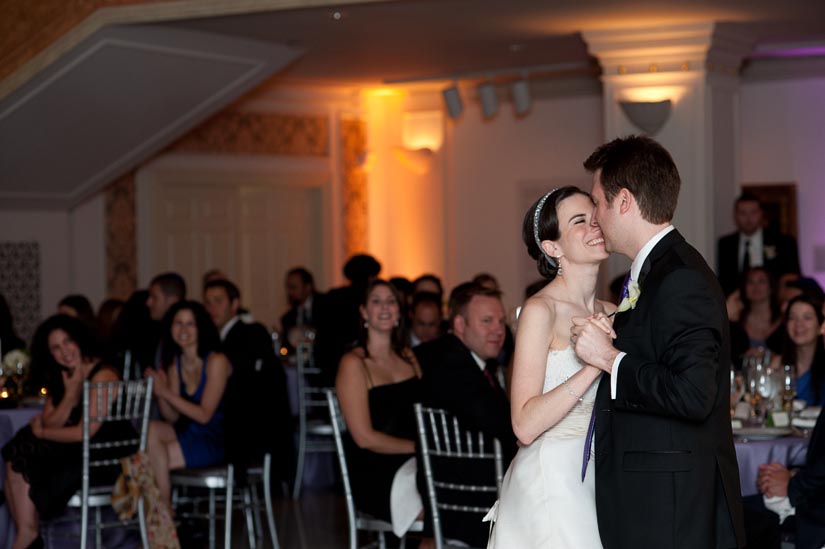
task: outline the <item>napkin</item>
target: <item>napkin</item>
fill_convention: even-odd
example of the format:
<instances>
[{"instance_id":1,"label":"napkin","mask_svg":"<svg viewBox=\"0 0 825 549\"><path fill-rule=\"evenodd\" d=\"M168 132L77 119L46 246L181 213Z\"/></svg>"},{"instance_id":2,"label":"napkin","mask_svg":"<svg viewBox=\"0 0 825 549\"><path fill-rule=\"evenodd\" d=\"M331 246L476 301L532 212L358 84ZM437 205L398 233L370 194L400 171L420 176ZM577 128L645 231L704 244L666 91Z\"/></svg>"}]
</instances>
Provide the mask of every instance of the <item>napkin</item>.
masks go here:
<instances>
[{"instance_id":1,"label":"napkin","mask_svg":"<svg viewBox=\"0 0 825 549\"><path fill-rule=\"evenodd\" d=\"M802 418L816 419L819 415L822 408L819 406L809 406L800 412L799 415Z\"/></svg>"},{"instance_id":2,"label":"napkin","mask_svg":"<svg viewBox=\"0 0 825 549\"><path fill-rule=\"evenodd\" d=\"M810 429L814 428L817 420L810 418L796 417L798 418L793 418L791 422L792 426L797 427L804 429Z\"/></svg>"}]
</instances>

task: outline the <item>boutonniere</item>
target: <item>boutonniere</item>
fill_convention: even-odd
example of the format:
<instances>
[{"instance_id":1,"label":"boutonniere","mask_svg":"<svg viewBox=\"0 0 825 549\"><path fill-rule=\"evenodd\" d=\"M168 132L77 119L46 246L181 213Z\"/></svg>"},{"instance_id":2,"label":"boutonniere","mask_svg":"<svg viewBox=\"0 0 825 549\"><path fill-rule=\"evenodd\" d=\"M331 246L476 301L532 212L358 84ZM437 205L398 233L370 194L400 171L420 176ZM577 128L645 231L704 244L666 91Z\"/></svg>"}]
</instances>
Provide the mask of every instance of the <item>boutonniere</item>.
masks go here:
<instances>
[{"instance_id":1,"label":"boutonniere","mask_svg":"<svg viewBox=\"0 0 825 549\"><path fill-rule=\"evenodd\" d=\"M624 297L618 306L617 312L624 312L631 309L634 309L640 296L640 288L637 282L631 280L628 282L627 291L627 296Z\"/></svg>"},{"instance_id":2,"label":"boutonniere","mask_svg":"<svg viewBox=\"0 0 825 549\"><path fill-rule=\"evenodd\" d=\"M768 246L763 246L763 251L766 259L772 260L776 258L777 256L777 250L776 246L772 245Z\"/></svg>"}]
</instances>

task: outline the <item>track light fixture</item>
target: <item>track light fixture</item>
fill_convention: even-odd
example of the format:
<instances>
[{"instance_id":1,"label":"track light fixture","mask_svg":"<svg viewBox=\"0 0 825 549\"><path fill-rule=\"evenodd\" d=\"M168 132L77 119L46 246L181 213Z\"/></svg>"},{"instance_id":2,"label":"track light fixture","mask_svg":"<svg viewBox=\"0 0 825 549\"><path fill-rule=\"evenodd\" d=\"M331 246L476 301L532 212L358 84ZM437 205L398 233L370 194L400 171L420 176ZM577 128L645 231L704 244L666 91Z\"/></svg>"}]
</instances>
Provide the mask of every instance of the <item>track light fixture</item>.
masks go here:
<instances>
[{"instance_id":1,"label":"track light fixture","mask_svg":"<svg viewBox=\"0 0 825 549\"><path fill-rule=\"evenodd\" d=\"M524 79L515 81L511 86L511 94L515 112L517 116L524 116L531 110L531 99L528 81L525 77Z\"/></svg>"},{"instance_id":2,"label":"track light fixture","mask_svg":"<svg viewBox=\"0 0 825 549\"><path fill-rule=\"evenodd\" d=\"M483 116L486 118L491 118L497 113L498 105L498 100L494 83L490 81L480 84L477 88L477 90L482 109Z\"/></svg>"},{"instance_id":3,"label":"track light fixture","mask_svg":"<svg viewBox=\"0 0 825 549\"><path fill-rule=\"evenodd\" d=\"M454 84L443 90L442 93L447 111L451 119L457 118L463 112L463 104L457 85Z\"/></svg>"}]
</instances>

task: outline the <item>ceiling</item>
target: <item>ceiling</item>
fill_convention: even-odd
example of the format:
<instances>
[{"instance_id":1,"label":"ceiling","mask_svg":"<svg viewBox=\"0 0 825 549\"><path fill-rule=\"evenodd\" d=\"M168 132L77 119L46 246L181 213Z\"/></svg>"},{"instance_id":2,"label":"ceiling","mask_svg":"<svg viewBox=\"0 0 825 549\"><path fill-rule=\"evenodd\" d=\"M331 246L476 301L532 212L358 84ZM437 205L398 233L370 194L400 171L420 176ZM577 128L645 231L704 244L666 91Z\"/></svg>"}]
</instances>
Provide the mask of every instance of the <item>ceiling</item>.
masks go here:
<instances>
[{"instance_id":1,"label":"ceiling","mask_svg":"<svg viewBox=\"0 0 825 549\"><path fill-rule=\"evenodd\" d=\"M71 45L0 100L0 208L48 207L70 208L158 152L202 121L263 82L347 86L370 86L384 83L449 79L453 77L517 74L519 69L541 67L531 78L552 78L577 72L597 79L598 69L579 31L712 21L755 41L748 61L825 56L825 3L821 0L747 0L698 0L679 2L624 0L435 0L375 1L345 5L335 0L305 0L316 7L278 10L274 0L244 1L249 13L237 14L239 3L214 0L197 4L213 6L208 17L191 18L182 7L196 0L151 4L151 10L108 8L108 23L76 29ZM21 80L13 74L5 83Z\"/></svg>"}]
</instances>

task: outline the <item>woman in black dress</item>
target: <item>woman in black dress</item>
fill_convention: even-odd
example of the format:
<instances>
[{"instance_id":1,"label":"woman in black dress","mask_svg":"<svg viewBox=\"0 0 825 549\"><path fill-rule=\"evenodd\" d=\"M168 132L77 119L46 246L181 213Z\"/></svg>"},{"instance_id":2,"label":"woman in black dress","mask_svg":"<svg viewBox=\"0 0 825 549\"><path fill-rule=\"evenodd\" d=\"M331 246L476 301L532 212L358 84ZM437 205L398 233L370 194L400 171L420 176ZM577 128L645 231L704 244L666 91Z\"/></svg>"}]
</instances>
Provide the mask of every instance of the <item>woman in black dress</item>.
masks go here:
<instances>
[{"instance_id":1,"label":"woman in black dress","mask_svg":"<svg viewBox=\"0 0 825 549\"><path fill-rule=\"evenodd\" d=\"M386 281L374 280L369 285L360 309L364 329L358 346L343 356L337 373L336 388L343 416L348 427L347 454L355 502L358 509L384 520L390 520L390 491L394 477L399 468L414 455L416 431L413 404L419 401L421 371L407 341L398 291Z\"/></svg>"},{"instance_id":2,"label":"woman in black dress","mask_svg":"<svg viewBox=\"0 0 825 549\"><path fill-rule=\"evenodd\" d=\"M103 382L118 381L116 369L98 362L89 329L78 319L63 314L49 317L37 330L32 341L32 365L37 367L45 374L48 393L43 412L32 419L30 425L22 429L1 451L6 465L5 493L8 507L17 529L13 549L44 546L39 534L40 519L59 515L72 495L81 487L82 451L82 394L84 381ZM91 425L91 435L96 440L104 440L114 435L113 429L126 428L114 423ZM91 401L91 413L96 414L97 398L93 391ZM114 468L111 473L115 478L118 472ZM123 449L125 455L134 449Z\"/></svg>"}]
</instances>

